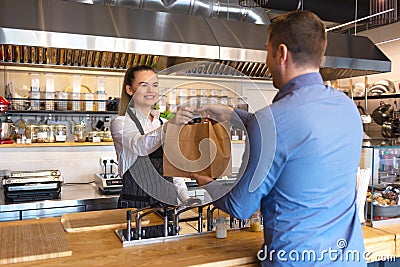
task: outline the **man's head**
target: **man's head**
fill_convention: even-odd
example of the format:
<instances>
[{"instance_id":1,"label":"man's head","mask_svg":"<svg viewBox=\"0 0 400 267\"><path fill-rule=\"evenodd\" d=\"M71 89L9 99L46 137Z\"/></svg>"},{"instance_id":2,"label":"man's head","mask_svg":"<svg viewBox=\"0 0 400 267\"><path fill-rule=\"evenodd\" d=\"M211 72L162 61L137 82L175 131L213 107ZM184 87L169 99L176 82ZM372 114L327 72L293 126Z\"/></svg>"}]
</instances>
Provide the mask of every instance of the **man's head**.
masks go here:
<instances>
[{"instance_id":1,"label":"man's head","mask_svg":"<svg viewBox=\"0 0 400 267\"><path fill-rule=\"evenodd\" d=\"M271 60L284 50L290 53L290 58L294 68L297 69L307 69L311 68L315 69L319 69L320 64L326 49L327 43L327 37L324 24L322 22L316 15L309 11L303 10L305 11L293 11L280 16L274 20L270 26L268 39L266 47L268 49L267 64L274 78L274 68L277 66L271 66L279 62Z\"/></svg>"}]
</instances>

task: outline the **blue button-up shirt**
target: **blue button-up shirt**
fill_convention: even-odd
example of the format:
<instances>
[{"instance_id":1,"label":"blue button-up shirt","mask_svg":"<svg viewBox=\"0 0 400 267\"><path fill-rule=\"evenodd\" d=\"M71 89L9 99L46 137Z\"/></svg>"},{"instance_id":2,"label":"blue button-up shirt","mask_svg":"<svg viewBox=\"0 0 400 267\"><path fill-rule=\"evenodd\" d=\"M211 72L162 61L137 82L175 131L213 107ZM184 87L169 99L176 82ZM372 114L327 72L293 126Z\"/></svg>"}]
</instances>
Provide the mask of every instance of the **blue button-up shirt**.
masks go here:
<instances>
[{"instance_id":1,"label":"blue button-up shirt","mask_svg":"<svg viewBox=\"0 0 400 267\"><path fill-rule=\"evenodd\" d=\"M234 113L238 115L248 131L249 148L245 154L245 161L239 173L240 180L230 192L215 202L215 206L239 218L247 218L259 208L262 212L264 224L264 234L265 244L259 255L265 266L311 266L331 264L335 266L366 266L363 256L364 248L362 231L356 208L356 176L360 158L363 131L359 114L353 102L343 93L325 85L319 73L309 73L294 78L281 89L275 97L271 105L252 114L236 109ZM220 186L216 181L205 187L214 199L218 198Z\"/></svg>"}]
</instances>

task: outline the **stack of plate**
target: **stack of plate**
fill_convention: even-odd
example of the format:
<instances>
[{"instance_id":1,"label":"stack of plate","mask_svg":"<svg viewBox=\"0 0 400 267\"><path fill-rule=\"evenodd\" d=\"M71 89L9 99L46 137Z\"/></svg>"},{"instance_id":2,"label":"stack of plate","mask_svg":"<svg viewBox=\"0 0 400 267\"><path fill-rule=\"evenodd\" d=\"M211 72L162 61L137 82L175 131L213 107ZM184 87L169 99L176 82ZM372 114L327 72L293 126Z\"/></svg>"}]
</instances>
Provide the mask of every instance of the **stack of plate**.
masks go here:
<instances>
[{"instance_id":1,"label":"stack of plate","mask_svg":"<svg viewBox=\"0 0 400 267\"><path fill-rule=\"evenodd\" d=\"M372 84L372 88L368 91L368 95L374 96L375 95L389 94L396 93L396 91L395 86L393 82L389 80L380 80Z\"/></svg>"}]
</instances>

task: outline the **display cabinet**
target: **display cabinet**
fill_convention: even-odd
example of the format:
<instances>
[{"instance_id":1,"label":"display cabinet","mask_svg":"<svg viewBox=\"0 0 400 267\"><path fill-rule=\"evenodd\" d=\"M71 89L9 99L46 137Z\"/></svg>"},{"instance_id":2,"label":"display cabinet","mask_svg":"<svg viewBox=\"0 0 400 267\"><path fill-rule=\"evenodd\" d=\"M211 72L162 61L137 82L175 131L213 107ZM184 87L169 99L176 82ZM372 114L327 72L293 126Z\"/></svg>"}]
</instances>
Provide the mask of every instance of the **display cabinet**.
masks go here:
<instances>
[{"instance_id":1,"label":"display cabinet","mask_svg":"<svg viewBox=\"0 0 400 267\"><path fill-rule=\"evenodd\" d=\"M363 143L363 151L360 166L362 168L371 168L372 172L372 178L370 181L368 189L366 210L367 222L371 224L371 226L376 226L400 223L400 170L399 166L400 156L400 141L396 139L384 139L380 140L369 140Z\"/></svg>"}]
</instances>

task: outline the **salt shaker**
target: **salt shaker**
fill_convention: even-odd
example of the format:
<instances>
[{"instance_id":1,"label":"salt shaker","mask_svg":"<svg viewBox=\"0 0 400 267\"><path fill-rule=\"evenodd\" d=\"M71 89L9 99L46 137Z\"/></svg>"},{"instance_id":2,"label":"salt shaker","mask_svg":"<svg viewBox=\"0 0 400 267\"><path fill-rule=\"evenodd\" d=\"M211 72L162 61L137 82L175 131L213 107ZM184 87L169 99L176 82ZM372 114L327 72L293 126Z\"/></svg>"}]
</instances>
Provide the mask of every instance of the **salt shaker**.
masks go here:
<instances>
[{"instance_id":1,"label":"salt shaker","mask_svg":"<svg viewBox=\"0 0 400 267\"><path fill-rule=\"evenodd\" d=\"M226 238L227 236L227 219L224 217L217 217L216 220L216 237L219 238Z\"/></svg>"}]
</instances>

